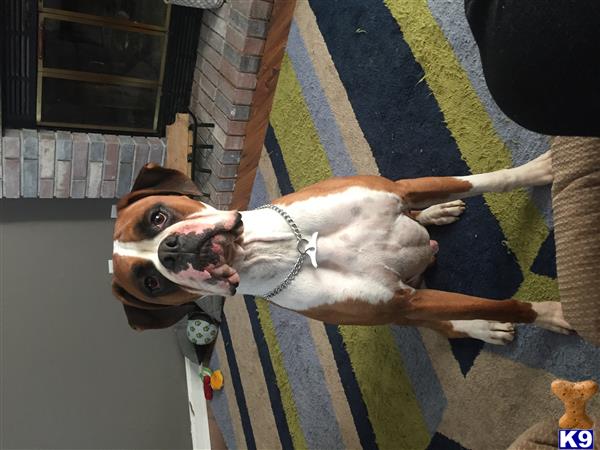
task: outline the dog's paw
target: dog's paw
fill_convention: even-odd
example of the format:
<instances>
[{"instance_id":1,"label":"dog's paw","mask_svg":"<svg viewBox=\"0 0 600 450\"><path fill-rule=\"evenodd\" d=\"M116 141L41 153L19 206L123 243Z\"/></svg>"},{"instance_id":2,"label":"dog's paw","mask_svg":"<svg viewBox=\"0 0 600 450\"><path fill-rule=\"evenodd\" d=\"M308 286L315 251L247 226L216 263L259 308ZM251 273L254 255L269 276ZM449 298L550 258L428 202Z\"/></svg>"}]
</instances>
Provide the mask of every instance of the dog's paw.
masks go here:
<instances>
[{"instance_id":1,"label":"dog's paw","mask_svg":"<svg viewBox=\"0 0 600 450\"><path fill-rule=\"evenodd\" d=\"M433 225L443 225L452 223L458 220L460 215L463 213L466 207L465 203L461 200L457 200L451 202L433 205L418 213L415 219L424 226Z\"/></svg>"},{"instance_id":2,"label":"dog's paw","mask_svg":"<svg viewBox=\"0 0 600 450\"><path fill-rule=\"evenodd\" d=\"M491 344L498 345L504 345L513 341L515 333L515 329L513 323L506 323L476 319L474 320L452 320L451 323L455 331L465 334L472 338L478 339Z\"/></svg>"},{"instance_id":3,"label":"dog's paw","mask_svg":"<svg viewBox=\"0 0 600 450\"><path fill-rule=\"evenodd\" d=\"M531 161L519 167L526 181L525 185L535 186L551 184L553 180L552 162L551 151L548 151Z\"/></svg>"},{"instance_id":4,"label":"dog's paw","mask_svg":"<svg viewBox=\"0 0 600 450\"><path fill-rule=\"evenodd\" d=\"M551 301L544 302L532 303L532 309L536 312L537 316L534 322L534 325L562 334L572 334L574 331L568 322L564 319L561 302Z\"/></svg>"}]
</instances>

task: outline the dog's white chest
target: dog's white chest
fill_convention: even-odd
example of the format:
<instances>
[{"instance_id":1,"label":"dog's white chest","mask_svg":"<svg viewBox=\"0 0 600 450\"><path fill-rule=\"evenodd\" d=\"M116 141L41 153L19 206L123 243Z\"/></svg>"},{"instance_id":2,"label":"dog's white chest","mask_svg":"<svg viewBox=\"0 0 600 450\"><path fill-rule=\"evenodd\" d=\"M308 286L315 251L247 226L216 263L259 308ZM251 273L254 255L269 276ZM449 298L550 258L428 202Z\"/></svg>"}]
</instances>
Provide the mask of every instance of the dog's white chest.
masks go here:
<instances>
[{"instance_id":1,"label":"dog's white chest","mask_svg":"<svg viewBox=\"0 0 600 450\"><path fill-rule=\"evenodd\" d=\"M399 197L393 194L360 187L354 187L342 192L300 201L283 207L297 225L305 238L309 239L314 233L318 233L316 257L318 268L314 268L308 258L294 281L271 301L288 308L299 310L353 298L376 302L390 298L391 294L409 280L424 271L432 256L428 234L424 227L404 214L403 206ZM281 241L267 243L259 250L260 243L256 242L254 250L273 254L269 262L270 272L262 275L250 269L251 278L257 281L266 280L265 293L283 280L298 255L293 234L288 224L276 212L260 210L244 214L244 221L249 239L260 234L253 228L264 226L275 228L264 233L282 237Z\"/></svg>"}]
</instances>

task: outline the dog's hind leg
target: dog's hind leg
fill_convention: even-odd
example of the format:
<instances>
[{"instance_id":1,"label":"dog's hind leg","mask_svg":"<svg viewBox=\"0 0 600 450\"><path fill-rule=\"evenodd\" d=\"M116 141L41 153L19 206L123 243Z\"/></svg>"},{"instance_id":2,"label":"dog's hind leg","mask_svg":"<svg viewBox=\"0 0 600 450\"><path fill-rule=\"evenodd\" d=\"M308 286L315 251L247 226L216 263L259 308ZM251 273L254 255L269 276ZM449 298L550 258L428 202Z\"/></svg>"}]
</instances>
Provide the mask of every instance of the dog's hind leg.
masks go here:
<instances>
[{"instance_id":1,"label":"dog's hind leg","mask_svg":"<svg viewBox=\"0 0 600 450\"><path fill-rule=\"evenodd\" d=\"M572 329L564 318L560 302L550 302L528 303L512 299L506 300L493 300L461 294L429 289L423 289L411 290L405 289L396 292L392 301L395 305L397 313L397 323L405 318L410 320L431 321L442 320L459 321L481 319L488 321L519 323L532 323L546 329L565 334L571 333Z\"/></svg>"},{"instance_id":2,"label":"dog's hind leg","mask_svg":"<svg viewBox=\"0 0 600 450\"><path fill-rule=\"evenodd\" d=\"M435 330L447 338L471 338L478 339L491 344L502 345L509 343L514 339L514 333L515 331L513 323L505 323L483 320L458 320L446 321L422 320L400 319L396 325L423 327Z\"/></svg>"},{"instance_id":3,"label":"dog's hind leg","mask_svg":"<svg viewBox=\"0 0 600 450\"><path fill-rule=\"evenodd\" d=\"M551 183L553 179L552 172L552 161L549 151L539 157L519 167L504 169L488 173L454 177L428 177L396 181L399 193L409 208L418 209L437 204L474 196L489 192L505 192L522 187L543 185Z\"/></svg>"},{"instance_id":4,"label":"dog's hind leg","mask_svg":"<svg viewBox=\"0 0 600 450\"><path fill-rule=\"evenodd\" d=\"M477 319L475 320L452 320L450 323L455 331L456 332L461 332L472 338L478 339L491 344L498 345L503 345L510 342L514 339L515 331L514 325L509 322L504 323L500 322Z\"/></svg>"}]
</instances>

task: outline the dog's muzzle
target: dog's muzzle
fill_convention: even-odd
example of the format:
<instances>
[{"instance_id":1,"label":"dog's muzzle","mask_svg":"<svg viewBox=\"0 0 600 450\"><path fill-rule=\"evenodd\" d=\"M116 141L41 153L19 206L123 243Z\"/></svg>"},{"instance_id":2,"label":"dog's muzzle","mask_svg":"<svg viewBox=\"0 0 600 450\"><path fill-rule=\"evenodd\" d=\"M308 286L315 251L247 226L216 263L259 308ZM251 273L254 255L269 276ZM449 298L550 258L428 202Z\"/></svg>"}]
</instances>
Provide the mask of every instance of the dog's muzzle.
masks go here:
<instances>
[{"instance_id":1,"label":"dog's muzzle","mask_svg":"<svg viewBox=\"0 0 600 450\"><path fill-rule=\"evenodd\" d=\"M169 271L176 274L191 267L199 272L211 265L216 266L228 262L227 249L240 234L242 229L241 215L237 213L231 224L215 226L211 229L206 229L199 233L193 231L186 233L174 232L165 237L160 243L158 249L158 257L161 264Z\"/></svg>"},{"instance_id":2,"label":"dog's muzzle","mask_svg":"<svg viewBox=\"0 0 600 450\"><path fill-rule=\"evenodd\" d=\"M168 270L175 273L185 270L191 265L195 270L203 270L208 264L217 264L219 261L219 256L211 251L211 241L218 231L214 230L200 235L195 233L182 234L178 233L174 233L164 238L160 244L158 250L158 258L162 265Z\"/></svg>"}]
</instances>

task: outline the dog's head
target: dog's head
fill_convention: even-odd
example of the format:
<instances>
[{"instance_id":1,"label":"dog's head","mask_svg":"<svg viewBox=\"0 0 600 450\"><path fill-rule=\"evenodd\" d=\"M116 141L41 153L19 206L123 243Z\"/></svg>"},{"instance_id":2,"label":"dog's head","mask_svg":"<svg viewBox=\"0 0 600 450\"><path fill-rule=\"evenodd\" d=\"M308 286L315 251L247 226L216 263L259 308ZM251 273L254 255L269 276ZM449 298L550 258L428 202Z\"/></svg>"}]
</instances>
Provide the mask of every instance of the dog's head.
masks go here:
<instances>
[{"instance_id":1,"label":"dog's head","mask_svg":"<svg viewBox=\"0 0 600 450\"><path fill-rule=\"evenodd\" d=\"M113 239L113 293L123 303L130 325L135 329L162 328L172 325L195 308L194 300L204 295L233 295L239 283L239 276L232 266L243 230L241 215L236 211L220 211L192 198L201 194L193 182L181 172L149 163L141 171L130 193L119 200Z\"/></svg>"}]
</instances>

